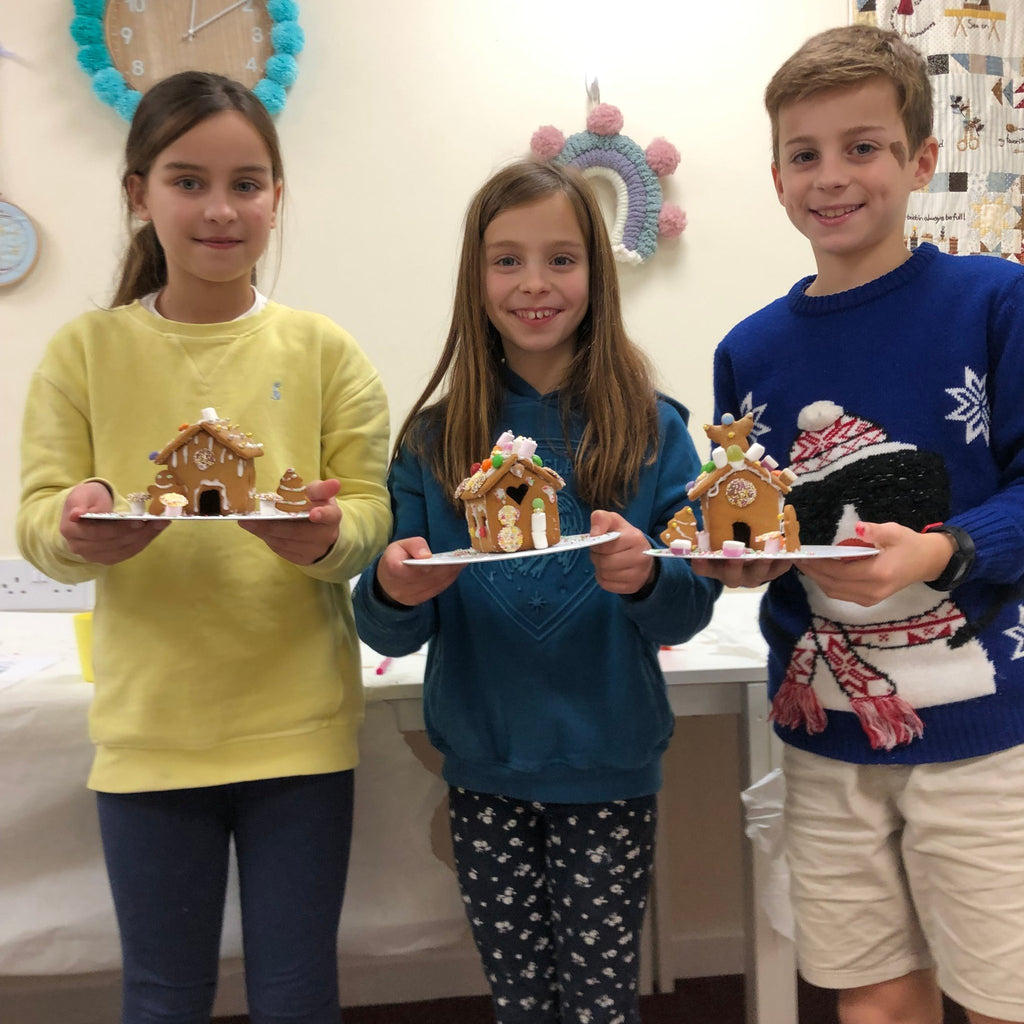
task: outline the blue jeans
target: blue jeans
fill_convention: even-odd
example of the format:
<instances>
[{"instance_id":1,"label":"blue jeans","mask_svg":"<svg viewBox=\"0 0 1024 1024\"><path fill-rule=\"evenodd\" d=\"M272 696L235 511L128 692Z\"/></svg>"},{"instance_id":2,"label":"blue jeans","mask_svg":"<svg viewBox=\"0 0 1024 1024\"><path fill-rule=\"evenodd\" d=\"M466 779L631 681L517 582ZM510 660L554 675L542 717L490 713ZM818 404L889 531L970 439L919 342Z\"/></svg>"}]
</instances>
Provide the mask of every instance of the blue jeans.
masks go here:
<instances>
[{"instance_id":1,"label":"blue jeans","mask_svg":"<svg viewBox=\"0 0 1024 1024\"><path fill-rule=\"evenodd\" d=\"M249 1017L252 1024L333 1024L340 1022L337 976L337 933L344 892L352 830L353 772L290 777L202 788L126 794L97 793L101 835L121 939L124 975L122 1024L208 1024L215 996L231 837L237 854Z\"/></svg>"}]
</instances>

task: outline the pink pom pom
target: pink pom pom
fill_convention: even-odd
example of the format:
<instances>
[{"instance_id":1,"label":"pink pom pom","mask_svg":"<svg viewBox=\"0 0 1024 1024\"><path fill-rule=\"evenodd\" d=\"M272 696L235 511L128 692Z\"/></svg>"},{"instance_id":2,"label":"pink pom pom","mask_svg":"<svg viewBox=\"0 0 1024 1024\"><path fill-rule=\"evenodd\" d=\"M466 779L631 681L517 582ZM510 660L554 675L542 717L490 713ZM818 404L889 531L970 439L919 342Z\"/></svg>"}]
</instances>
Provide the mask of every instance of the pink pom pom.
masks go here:
<instances>
[{"instance_id":1,"label":"pink pom pom","mask_svg":"<svg viewBox=\"0 0 1024 1024\"><path fill-rule=\"evenodd\" d=\"M531 150L538 159L547 160L555 158L561 151L565 144L565 137L559 129L551 125L547 125L539 128L533 135L531 139Z\"/></svg>"},{"instance_id":2,"label":"pink pom pom","mask_svg":"<svg viewBox=\"0 0 1024 1024\"><path fill-rule=\"evenodd\" d=\"M624 123L623 117L619 109L611 104L599 103L589 114L587 120L587 129L596 135L609 136L614 135L620 132Z\"/></svg>"},{"instance_id":3,"label":"pink pom pom","mask_svg":"<svg viewBox=\"0 0 1024 1024\"><path fill-rule=\"evenodd\" d=\"M678 167L681 157L678 149L664 138L660 137L655 139L650 143L645 151L646 161L657 176L671 175Z\"/></svg>"},{"instance_id":4,"label":"pink pom pom","mask_svg":"<svg viewBox=\"0 0 1024 1024\"><path fill-rule=\"evenodd\" d=\"M687 215L678 205L667 203L660 209L658 220L658 234L665 238L675 238L682 234L687 225Z\"/></svg>"}]
</instances>

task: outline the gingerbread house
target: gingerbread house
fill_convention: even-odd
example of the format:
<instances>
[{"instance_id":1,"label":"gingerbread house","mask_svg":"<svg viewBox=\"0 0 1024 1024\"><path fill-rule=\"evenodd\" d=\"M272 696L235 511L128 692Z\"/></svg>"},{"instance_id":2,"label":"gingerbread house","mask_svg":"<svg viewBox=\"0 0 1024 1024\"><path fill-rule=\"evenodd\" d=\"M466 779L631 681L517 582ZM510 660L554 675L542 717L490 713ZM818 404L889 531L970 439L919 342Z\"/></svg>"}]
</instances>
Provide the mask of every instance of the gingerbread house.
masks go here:
<instances>
[{"instance_id":1,"label":"gingerbread house","mask_svg":"<svg viewBox=\"0 0 1024 1024\"><path fill-rule=\"evenodd\" d=\"M264 454L263 446L227 419L218 417L215 409L205 408L197 423L183 425L176 438L152 458L155 463L166 468L157 474L156 494L151 486L150 514L163 514L158 495L169 492L181 493L186 499L184 514L199 516L212 516L253 513L256 507L254 459Z\"/></svg>"},{"instance_id":2,"label":"gingerbread house","mask_svg":"<svg viewBox=\"0 0 1024 1024\"><path fill-rule=\"evenodd\" d=\"M561 540L557 493L565 484L558 473L544 466L536 451L536 444L531 438L517 437L507 430L495 444L490 457L471 468L471 475L459 484L454 496L463 502L472 548L482 552L512 552L549 547Z\"/></svg>"},{"instance_id":3,"label":"gingerbread house","mask_svg":"<svg viewBox=\"0 0 1024 1024\"><path fill-rule=\"evenodd\" d=\"M739 421L726 413L721 424L705 425L705 433L716 446L712 452L712 458L688 489L688 499L700 504L705 536L701 537L685 508L678 512L663 536L668 544L675 536L691 540L700 549L720 551L725 541L736 541L753 550L778 547L791 552L799 549L799 532L794 509L785 500L796 477L790 469L779 469L760 443L750 443L749 436L753 429L753 417L749 414Z\"/></svg>"}]
</instances>

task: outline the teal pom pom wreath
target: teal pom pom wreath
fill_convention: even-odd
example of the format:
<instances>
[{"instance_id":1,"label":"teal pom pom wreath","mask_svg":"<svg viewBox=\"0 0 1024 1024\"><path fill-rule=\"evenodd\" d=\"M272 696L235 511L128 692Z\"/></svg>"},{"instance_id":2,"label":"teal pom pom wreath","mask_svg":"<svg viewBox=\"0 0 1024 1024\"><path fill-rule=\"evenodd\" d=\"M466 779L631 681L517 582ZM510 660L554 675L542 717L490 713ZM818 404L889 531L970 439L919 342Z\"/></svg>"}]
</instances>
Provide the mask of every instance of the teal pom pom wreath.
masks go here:
<instances>
[{"instance_id":1,"label":"teal pom pom wreath","mask_svg":"<svg viewBox=\"0 0 1024 1024\"><path fill-rule=\"evenodd\" d=\"M114 108L120 116L130 123L133 118L136 110L143 95L137 90L125 88L121 94L116 98L113 104Z\"/></svg>"},{"instance_id":2,"label":"teal pom pom wreath","mask_svg":"<svg viewBox=\"0 0 1024 1024\"><path fill-rule=\"evenodd\" d=\"M106 5L105 0L74 0L74 9L78 15L98 20L102 19L104 11Z\"/></svg>"},{"instance_id":3,"label":"teal pom pom wreath","mask_svg":"<svg viewBox=\"0 0 1024 1024\"><path fill-rule=\"evenodd\" d=\"M298 68L297 62L291 54L275 54L267 60L265 70L266 78L286 88L290 87L297 78Z\"/></svg>"},{"instance_id":4,"label":"teal pom pom wreath","mask_svg":"<svg viewBox=\"0 0 1024 1024\"><path fill-rule=\"evenodd\" d=\"M77 59L80 67L91 75L101 70L111 66L111 58L104 44L88 44L79 48Z\"/></svg>"},{"instance_id":5,"label":"teal pom pom wreath","mask_svg":"<svg viewBox=\"0 0 1024 1024\"><path fill-rule=\"evenodd\" d=\"M75 15L70 24L70 35L78 46L77 63L92 79L93 92L127 121L131 121L142 95L129 85L113 63L105 42L103 20L107 0L73 0ZM277 114L284 108L287 96L286 91L297 79L298 67L294 56L302 51L305 43L304 31L297 23L299 9L294 0L267 0L267 11L272 21L271 40L275 52L267 61L263 77L251 90L271 114Z\"/></svg>"},{"instance_id":6,"label":"teal pom pom wreath","mask_svg":"<svg viewBox=\"0 0 1024 1024\"><path fill-rule=\"evenodd\" d=\"M292 0L268 0L267 6L268 12L272 20L276 23L281 22L296 21L298 17L298 5Z\"/></svg>"},{"instance_id":7,"label":"teal pom pom wreath","mask_svg":"<svg viewBox=\"0 0 1024 1024\"><path fill-rule=\"evenodd\" d=\"M115 68L109 66L98 71L92 78L92 87L97 96L109 105L114 106L128 89L123 77Z\"/></svg>"},{"instance_id":8,"label":"teal pom pom wreath","mask_svg":"<svg viewBox=\"0 0 1024 1024\"><path fill-rule=\"evenodd\" d=\"M271 36L275 52L294 55L300 53L304 46L305 41L304 30L294 21L284 21L276 24L272 30Z\"/></svg>"},{"instance_id":9,"label":"teal pom pom wreath","mask_svg":"<svg viewBox=\"0 0 1024 1024\"><path fill-rule=\"evenodd\" d=\"M277 114L283 109L286 101L286 92L282 86L268 79L264 78L257 82L252 91L271 114Z\"/></svg>"},{"instance_id":10,"label":"teal pom pom wreath","mask_svg":"<svg viewBox=\"0 0 1024 1024\"><path fill-rule=\"evenodd\" d=\"M77 16L72 21L70 27L71 36L79 46L84 46L104 43L102 24L96 18Z\"/></svg>"}]
</instances>

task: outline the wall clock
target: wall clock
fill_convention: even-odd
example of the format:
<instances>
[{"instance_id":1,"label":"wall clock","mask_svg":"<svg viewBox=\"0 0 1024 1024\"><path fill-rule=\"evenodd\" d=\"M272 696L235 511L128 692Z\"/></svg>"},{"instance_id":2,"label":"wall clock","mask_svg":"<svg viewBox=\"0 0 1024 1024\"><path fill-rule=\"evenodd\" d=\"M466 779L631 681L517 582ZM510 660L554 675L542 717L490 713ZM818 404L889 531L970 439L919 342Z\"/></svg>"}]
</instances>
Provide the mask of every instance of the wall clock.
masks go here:
<instances>
[{"instance_id":1,"label":"wall clock","mask_svg":"<svg viewBox=\"0 0 1024 1024\"><path fill-rule=\"evenodd\" d=\"M23 279L33 268L39 255L39 244L37 232L30 218L19 207L0 199L0 286L11 285Z\"/></svg>"},{"instance_id":2,"label":"wall clock","mask_svg":"<svg viewBox=\"0 0 1024 1024\"><path fill-rule=\"evenodd\" d=\"M272 114L284 108L287 90L297 76L296 56L304 46L304 33L298 23L298 8L294 0L74 0L75 15L70 26L72 36L79 46L78 63L92 78L94 92L129 121L143 93L159 79L183 70L202 70L220 73L252 89Z\"/></svg>"}]
</instances>

